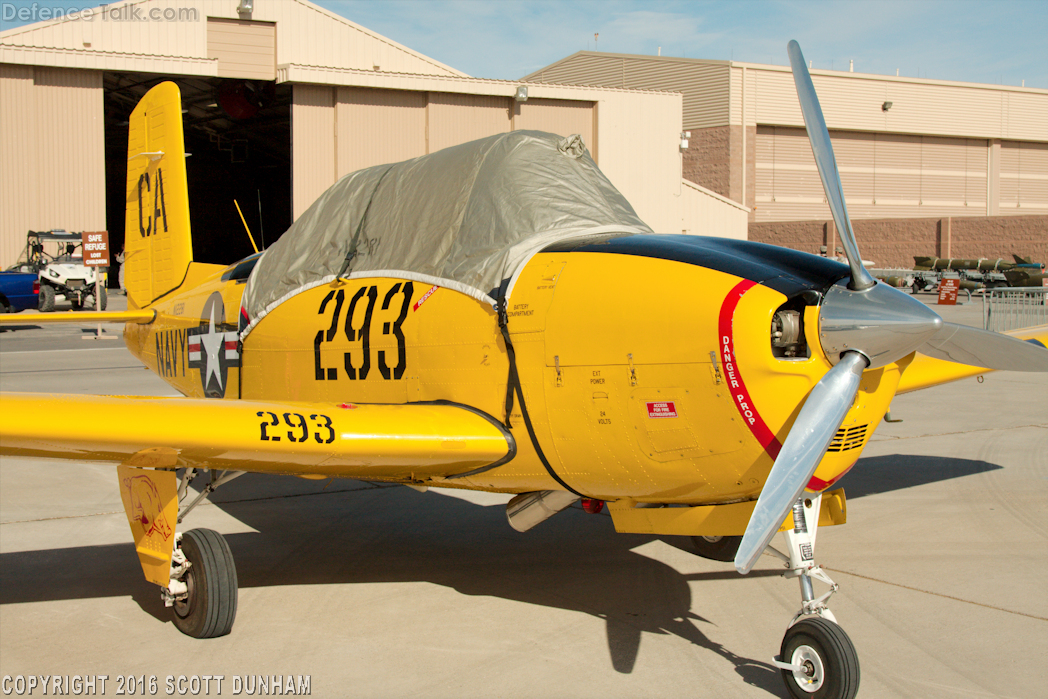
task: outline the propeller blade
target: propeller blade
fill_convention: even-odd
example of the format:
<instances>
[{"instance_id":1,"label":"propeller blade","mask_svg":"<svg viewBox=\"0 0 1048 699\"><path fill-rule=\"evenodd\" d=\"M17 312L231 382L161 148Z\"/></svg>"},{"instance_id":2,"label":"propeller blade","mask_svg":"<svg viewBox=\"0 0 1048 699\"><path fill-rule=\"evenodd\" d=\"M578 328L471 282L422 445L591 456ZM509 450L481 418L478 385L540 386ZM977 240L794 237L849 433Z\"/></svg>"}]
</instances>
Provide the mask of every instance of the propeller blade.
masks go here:
<instances>
[{"instance_id":1,"label":"propeller blade","mask_svg":"<svg viewBox=\"0 0 1048 699\"><path fill-rule=\"evenodd\" d=\"M787 46L799 101L809 139L831 212L847 256L852 275L851 289L858 291L873 286L876 282L864 267L847 211L841 181L825 121L809 72L799 45L794 39Z\"/></svg>"},{"instance_id":2,"label":"propeller blade","mask_svg":"<svg viewBox=\"0 0 1048 699\"><path fill-rule=\"evenodd\" d=\"M855 352L848 352L813 388L801 410L771 470L753 511L735 558L735 567L741 575L749 572L780 527L787 514L807 485L854 401L862 374L868 363L865 357Z\"/></svg>"},{"instance_id":3,"label":"propeller blade","mask_svg":"<svg viewBox=\"0 0 1048 699\"><path fill-rule=\"evenodd\" d=\"M1021 340L986 330L944 322L940 330L929 340L917 349L921 353L938 359L996 370L1031 371L1048 371L1048 349L1039 343Z\"/></svg>"}]
</instances>

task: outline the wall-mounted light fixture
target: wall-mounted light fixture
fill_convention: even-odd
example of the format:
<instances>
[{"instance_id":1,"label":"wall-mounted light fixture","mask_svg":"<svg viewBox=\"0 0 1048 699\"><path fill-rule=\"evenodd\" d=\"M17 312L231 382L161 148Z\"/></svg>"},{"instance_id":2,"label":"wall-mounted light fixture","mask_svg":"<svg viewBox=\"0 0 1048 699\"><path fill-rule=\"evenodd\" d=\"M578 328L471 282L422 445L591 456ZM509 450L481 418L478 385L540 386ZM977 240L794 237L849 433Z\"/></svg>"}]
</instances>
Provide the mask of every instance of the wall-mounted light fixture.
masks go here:
<instances>
[{"instance_id":1,"label":"wall-mounted light fixture","mask_svg":"<svg viewBox=\"0 0 1048 699\"><path fill-rule=\"evenodd\" d=\"M241 18L250 17L253 11L253 0L241 0L237 8L237 11Z\"/></svg>"},{"instance_id":2,"label":"wall-mounted light fixture","mask_svg":"<svg viewBox=\"0 0 1048 699\"><path fill-rule=\"evenodd\" d=\"M885 101L882 105L882 111L886 112L890 110L893 105L893 102L889 101Z\"/></svg>"},{"instance_id":3,"label":"wall-mounted light fixture","mask_svg":"<svg viewBox=\"0 0 1048 699\"><path fill-rule=\"evenodd\" d=\"M528 99L528 90L526 86L518 86L515 94L514 99L518 102L526 102Z\"/></svg>"},{"instance_id":4,"label":"wall-mounted light fixture","mask_svg":"<svg viewBox=\"0 0 1048 699\"><path fill-rule=\"evenodd\" d=\"M690 136L691 136L690 131L682 131L680 134L680 150L688 149Z\"/></svg>"}]
</instances>

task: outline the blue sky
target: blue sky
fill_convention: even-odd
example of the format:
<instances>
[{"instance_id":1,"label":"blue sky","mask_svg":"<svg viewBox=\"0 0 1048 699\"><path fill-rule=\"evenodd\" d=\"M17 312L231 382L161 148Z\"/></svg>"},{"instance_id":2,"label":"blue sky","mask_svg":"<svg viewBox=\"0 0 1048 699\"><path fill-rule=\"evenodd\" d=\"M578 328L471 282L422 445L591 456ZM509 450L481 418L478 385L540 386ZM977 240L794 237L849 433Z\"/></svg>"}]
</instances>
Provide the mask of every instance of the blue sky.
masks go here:
<instances>
[{"instance_id":1,"label":"blue sky","mask_svg":"<svg viewBox=\"0 0 1048 699\"><path fill-rule=\"evenodd\" d=\"M803 0L737 0L733 2L682 1L584 0L318 0L318 4L428 56L476 77L516 79L582 49L655 55L660 46L663 55L786 65L786 41L796 38L815 68L846 70L851 59L857 72L952 80L1048 88L1048 3L1044 0ZM59 0L38 5L89 6L93 1ZM26 0L0 0L0 5L23 7L32 4ZM8 30L20 22L3 22L0 28ZM259 3L285 0L254 0Z\"/></svg>"}]
</instances>

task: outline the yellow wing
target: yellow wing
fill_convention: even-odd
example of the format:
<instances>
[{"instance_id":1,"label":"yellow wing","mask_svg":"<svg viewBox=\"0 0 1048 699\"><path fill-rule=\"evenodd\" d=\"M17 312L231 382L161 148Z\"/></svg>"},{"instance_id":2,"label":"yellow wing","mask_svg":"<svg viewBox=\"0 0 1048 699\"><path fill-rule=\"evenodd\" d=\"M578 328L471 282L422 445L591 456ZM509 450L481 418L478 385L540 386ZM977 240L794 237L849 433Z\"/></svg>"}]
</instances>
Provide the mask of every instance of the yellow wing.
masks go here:
<instances>
[{"instance_id":1,"label":"yellow wing","mask_svg":"<svg viewBox=\"0 0 1048 699\"><path fill-rule=\"evenodd\" d=\"M120 462L138 467L167 468L192 467L324 477L344 476L367 479L411 481L416 479L453 476L507 460L516 453L513 438L493 417L455 404L378 405L220 401L206 399L6 393L0 395L0 454ZM57 404L93 419L74 421L57 429L38 418Z\"/></svg>"},{"instance_id":2,"label":"yellow wing","mask_svg":"<svg viewBox=\"0 0 1048 699\"><path fill-rule=\"evenodd\" d=\"M938 359L923 355L918 352L899 362L902 373L896 395L923 389L970 377L988 373L993 370ZM1038 326L1002 333L1023 340L1034 340L1048 347L1048 326Z\"/></svg>"},{"instance_id":3,"label":"yellow wing","mask_svg":"<svg viewBox=\"0 0 1048 699\"><path fill-rule=\"evenodd\" d=\"M118 322L122 323L145 324L152 323L156 317L156 311L151 309L139 309L122 311L73 311L58 313L33 313L5 314L0 315L0 325L73 324L77 323L86 324Z\"/></svg>"}]
</instances>

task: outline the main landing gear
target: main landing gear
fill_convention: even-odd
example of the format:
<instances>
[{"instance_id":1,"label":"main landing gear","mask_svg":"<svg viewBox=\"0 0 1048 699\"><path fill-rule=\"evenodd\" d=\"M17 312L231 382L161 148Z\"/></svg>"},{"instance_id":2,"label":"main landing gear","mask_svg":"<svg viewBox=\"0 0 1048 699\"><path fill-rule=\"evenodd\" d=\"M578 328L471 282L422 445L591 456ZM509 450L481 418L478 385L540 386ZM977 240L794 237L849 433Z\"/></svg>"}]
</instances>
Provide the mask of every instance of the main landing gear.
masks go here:
<instances>
[{"instance_id":1,"label":"main landing gear","mask_svg":"<svg viewBox=\"0 0 1048 699\"><path fill-rule=\"evenodd\" d=\"M174 608L173 624L184 634L197 638L211 638L226 635L231 631L236 615L238 595L238 584L235 564L229 546L221 534L209 529L194 529L175 534L175 546L171 562L170 585L160 590L166 606ZM180 506L178 522L182 522L185 516L219 486L244 473L225 471L217 477L212 471L211 481L195 499L184 508L180 505L186 498L189 483L196 476L196 469L187 469L183 474L178 491Z\"/></svg>"},{"instance_id":2,"label":"main landing gear","mask_svg":"<svg viewBox=\"0 0 1048 699\"><path fill-rule=\"evenodd\" d=\"M778 657L774 660L791 695L797 699L851 699L857 695L860 679L860 668L857 653L850 639L839 625L825 603L839 587L814 561L814 550L822 495L810 497L802 496L793 507L794 529L784 532L789 556L769 547L766 551L781 558L789 570L783 577L797 577L800 581L802 608L795 616L785 634ZM830 586L830 590L818 597L814 596L813 578Z\"/></svg>"}]
</instances>

